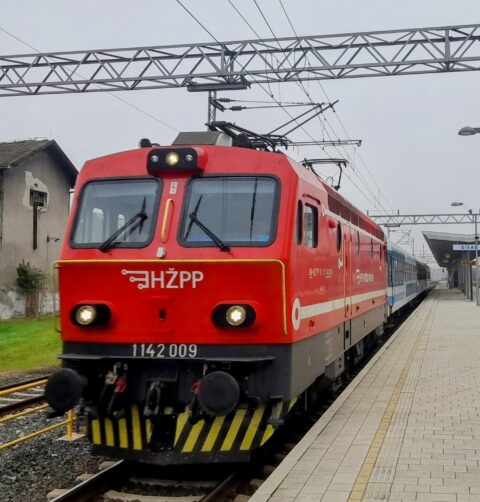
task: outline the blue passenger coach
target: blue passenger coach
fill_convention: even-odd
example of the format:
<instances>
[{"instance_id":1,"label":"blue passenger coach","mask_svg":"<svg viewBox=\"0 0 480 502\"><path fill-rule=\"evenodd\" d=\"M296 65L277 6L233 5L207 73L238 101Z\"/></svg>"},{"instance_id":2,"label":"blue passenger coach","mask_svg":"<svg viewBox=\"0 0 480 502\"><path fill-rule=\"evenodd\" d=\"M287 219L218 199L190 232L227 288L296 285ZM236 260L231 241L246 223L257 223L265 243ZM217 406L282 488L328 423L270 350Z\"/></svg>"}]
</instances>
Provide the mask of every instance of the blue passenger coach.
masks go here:
<instances>
[{"instance_id":1,"label":"blue passenger coach","mask_svg":"<svg viewBox=\"0 0 480 502\"><path fill-rule=\"evenodd\" d=\"M428 266L417 260L411 255L398 246L389 242L388 247L388 314L389 316L396 312L400 309L418 298L424 293L431 289L432 285L430 278L430 271Z\"/></svg>"}]
</instances>

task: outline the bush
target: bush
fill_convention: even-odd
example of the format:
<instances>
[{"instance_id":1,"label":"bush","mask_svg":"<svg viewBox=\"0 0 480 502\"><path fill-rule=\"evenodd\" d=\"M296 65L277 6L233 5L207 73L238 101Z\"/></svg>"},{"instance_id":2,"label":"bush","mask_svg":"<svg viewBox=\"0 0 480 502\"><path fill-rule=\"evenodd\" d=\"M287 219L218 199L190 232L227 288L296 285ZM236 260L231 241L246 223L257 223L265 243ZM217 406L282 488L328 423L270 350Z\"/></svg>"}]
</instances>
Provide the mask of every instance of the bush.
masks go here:
<instances>
[{"instance_id":1,"label":"bush","mask_svg":"<svg viewBox=\"0 0 480 502\"><path fill-rule=\"evenodd\" d=\"M17 284L21 293L25 294L26 300L26 316L36 316L39 314L40 296L44 289L47 276L44 272L29 263L23 260L17 267Z\"/></svg>"}]
</instances>

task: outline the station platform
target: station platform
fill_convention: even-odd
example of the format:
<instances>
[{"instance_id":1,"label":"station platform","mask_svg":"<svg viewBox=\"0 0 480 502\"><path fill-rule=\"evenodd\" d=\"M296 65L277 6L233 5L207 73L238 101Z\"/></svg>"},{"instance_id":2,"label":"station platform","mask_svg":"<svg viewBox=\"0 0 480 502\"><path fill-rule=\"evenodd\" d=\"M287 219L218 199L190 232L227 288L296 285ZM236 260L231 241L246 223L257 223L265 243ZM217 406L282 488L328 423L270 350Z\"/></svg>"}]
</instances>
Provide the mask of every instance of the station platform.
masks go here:
<instances>
[{"instance_id":1,"label":"station platform","mask_svg":"<svg viewBox=\"0 0 480 502\"><path fill-rule=\"evenodd\" d=\"M251 502L300 502L391 501L480 501L480 309L458 291L437 287L377 353L251 498Z\"/></svg>"}]
</instances>

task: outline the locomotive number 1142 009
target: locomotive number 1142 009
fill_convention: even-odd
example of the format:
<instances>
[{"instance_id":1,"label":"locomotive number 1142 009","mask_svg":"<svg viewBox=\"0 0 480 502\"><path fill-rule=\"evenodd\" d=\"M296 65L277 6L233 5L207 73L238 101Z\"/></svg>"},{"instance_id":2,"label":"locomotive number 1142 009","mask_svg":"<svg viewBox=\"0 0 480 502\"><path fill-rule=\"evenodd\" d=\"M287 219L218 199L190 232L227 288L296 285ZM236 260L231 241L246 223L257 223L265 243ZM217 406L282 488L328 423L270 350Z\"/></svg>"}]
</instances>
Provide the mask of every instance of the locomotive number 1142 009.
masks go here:
<instances>
[{"instance_id":1,"label":"locomotive number 1142 009","mask_svg":"<svg viewBox=\"0 0 480 502\"><path fill-rule=\"evenodd\" d=\"M198 349L196 344L132 344L132 357L165 358L195 358L197 355Z\"/></svg>"}]
</instances>

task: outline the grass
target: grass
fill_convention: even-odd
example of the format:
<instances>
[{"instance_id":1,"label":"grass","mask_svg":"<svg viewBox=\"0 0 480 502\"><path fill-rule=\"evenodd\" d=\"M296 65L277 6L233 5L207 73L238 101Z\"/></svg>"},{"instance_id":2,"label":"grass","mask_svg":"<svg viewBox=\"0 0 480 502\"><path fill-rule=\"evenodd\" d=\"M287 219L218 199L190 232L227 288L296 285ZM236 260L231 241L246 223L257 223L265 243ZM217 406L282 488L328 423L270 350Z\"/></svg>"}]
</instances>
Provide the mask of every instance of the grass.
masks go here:
<instances>
[{"instance_id":1,"label":"grass","mask_svg":"<svg viewBox=\"0 0 480 502\"><path fill-rule=\"evenodd\" d=\"M61 351L60 335L55 331L53 318L46 318L38 320L12 320L0 322L0 372L30 370L58 366L59 363L57 358Z\"/></svg>"}]
</instances>

